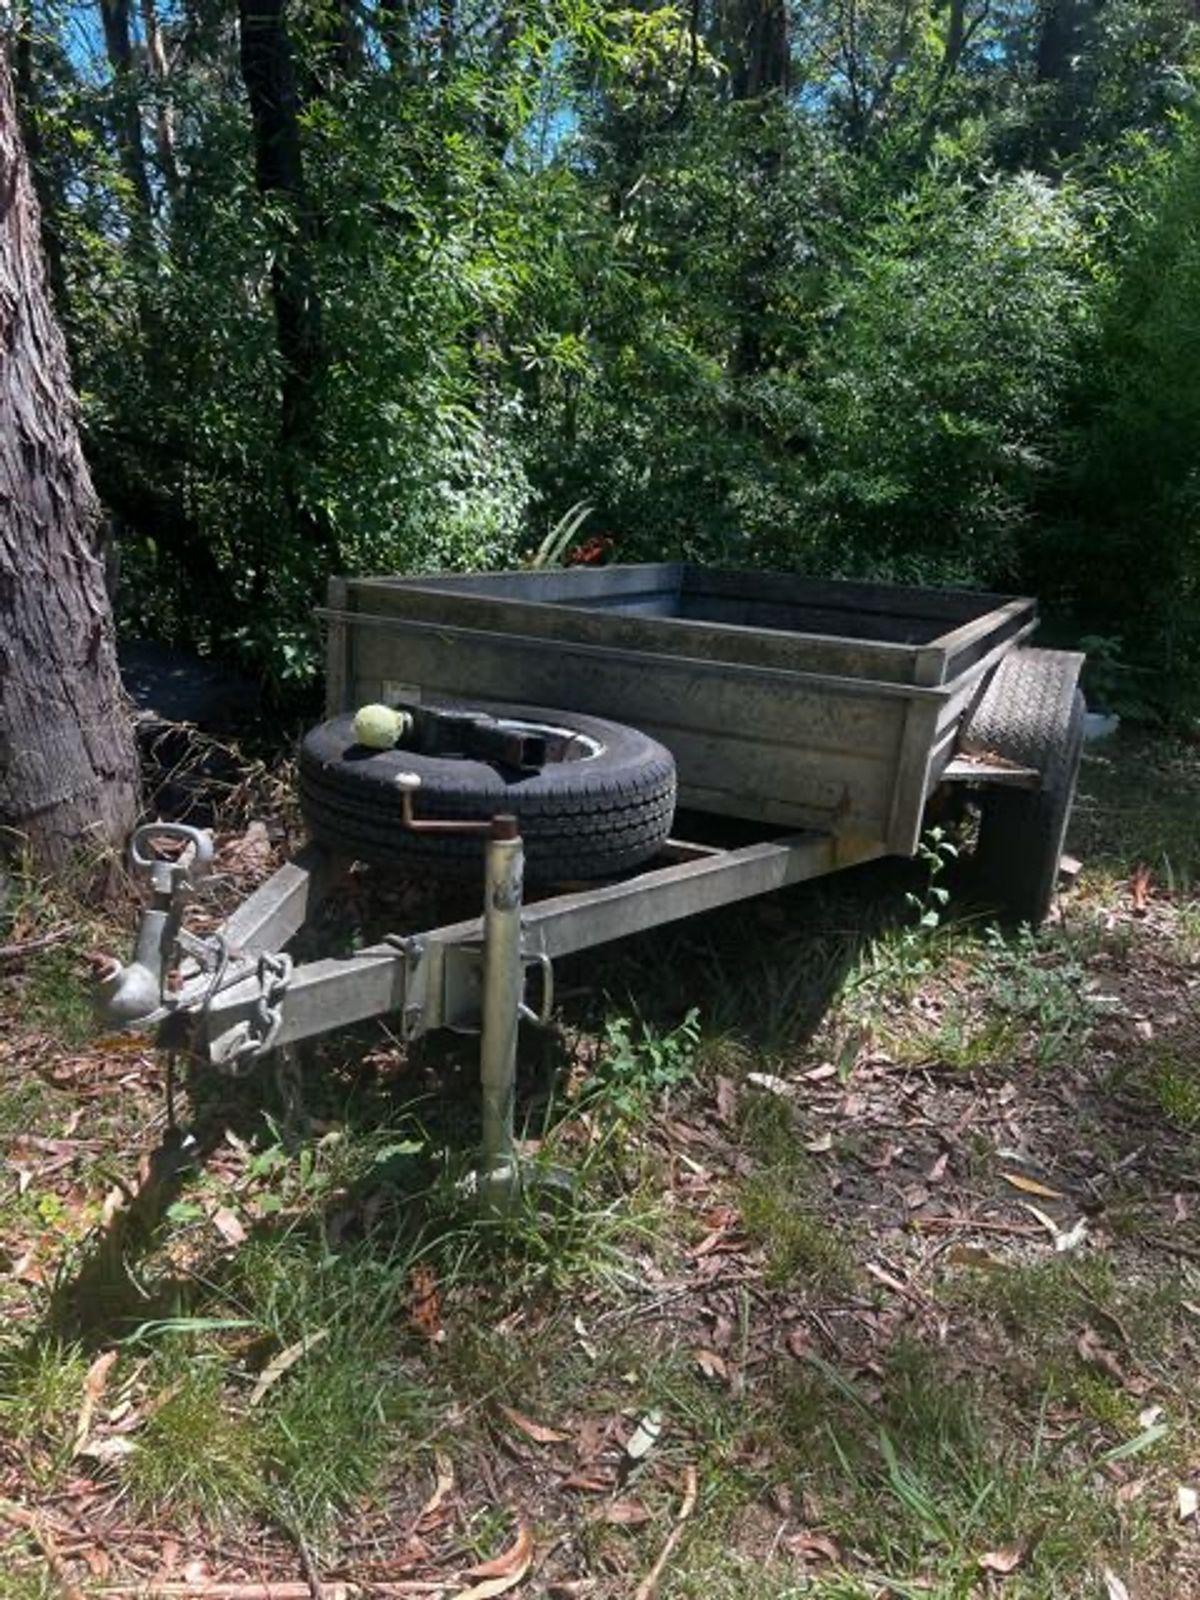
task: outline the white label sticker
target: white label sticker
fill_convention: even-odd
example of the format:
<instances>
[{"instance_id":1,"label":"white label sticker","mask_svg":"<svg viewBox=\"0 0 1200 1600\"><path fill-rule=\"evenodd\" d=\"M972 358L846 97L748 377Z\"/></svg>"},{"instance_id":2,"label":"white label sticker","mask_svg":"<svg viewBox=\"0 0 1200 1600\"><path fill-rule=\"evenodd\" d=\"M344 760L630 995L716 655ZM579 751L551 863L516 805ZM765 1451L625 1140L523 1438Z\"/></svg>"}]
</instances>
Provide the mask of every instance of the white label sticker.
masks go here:
<instances>
[{"instance_id":1,"label":"white label sticker","mask_svg":"<svg viewBox=\"0 0 1200 1600\"><path fill-rule=\"evenodd\" d=\"M422 704L422 691L420 686L393 680L382 680L382 701L391 707L398 704L417 705Z\"/></svg>"}]
</instances>

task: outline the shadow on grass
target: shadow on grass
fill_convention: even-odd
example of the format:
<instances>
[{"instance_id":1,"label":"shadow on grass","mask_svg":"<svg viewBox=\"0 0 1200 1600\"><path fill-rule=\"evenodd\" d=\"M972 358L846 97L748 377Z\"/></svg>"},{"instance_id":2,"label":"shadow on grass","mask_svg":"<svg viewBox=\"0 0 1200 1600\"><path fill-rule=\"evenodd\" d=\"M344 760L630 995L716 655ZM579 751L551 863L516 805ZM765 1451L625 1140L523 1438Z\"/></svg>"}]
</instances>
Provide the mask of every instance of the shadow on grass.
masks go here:
<instances>
[{"instance_id":1,"label":"shadow on grass","mask_svg":"<svg viewBox=\"0 0 1200 1600\"><path fill-rule=\"evenodd\" d=\"M921 883L919 867L900 861L879 863L646 933L565 960L557 965L558 1021L552 1028L523 1027L518 1056L517 1134L538 1139L569 1109L562 1086L579 1068L580 1041L620 1012L652 1032L668 1033L694 1005L699 1008L705 1036L744 1050L748 1057L803 1050L871 940L910 915L903 896ZM267 1063L244 1080L230 1080L197 1062L183 1065L188 1106L187 1147L172 1133L154 1152L133 1201L117 1210L75 1272L53 1290L45 1325L55 1333L100 1349L148 1321L185 1315L201 1289L186 1272L148 1282L138 1268L168 1241L176 1225L170 1214L196 1174L230 1136L257 1145L276 1143L285 1112ZM395 1208L405 1216L399 1231L417 1250L429 1224L429 1196L448 1170L466 1171L480 1138L477 1041L443 1032L400 1047L384 1020L317 1040L304 1053L304 1099L314 1144L335 1124L350 1145L405 1123L420 1129L420 1144L437 1159L406 1164ZM397 906L420 928L469 916L478 897L467 887L441 892L380 876L375 883L361 881L322 919L322 945L347 950L395 929ZM395 1162L361 1180L377 1189L399 1179ZM352 1193L336 1199L339 1212L352 1211L362 1198Z\"/></svg>"},{"instance_id":2,"label":"shadow on grass","mask_svg":"<svg viewBox=\"0 0 1200 1600\"><path fill-rule=\"evenodd\" d=\"M1194 1140L1200 1113L1186 963L1149 956L1143 934L1071 905L1064 925L977 968L982 937L926 941L915 985L964 989L987 971L981 1005L1008 1007L1014 1022L953 1051L940 1023L904 1058L882 1059L877 1038L927 1018L911 994L860 986L860 1020L876 1051L785 1101L746 1082L746 1067L786 1073L816 1064L848 985L906 927L925 880L920 866L887 862L633 938L559 964L560 1025L522 1035L517 1131L553 1143L579 1118L563 1083L594 1068L597 1035L618 1015L667 1038L696 1005L720 1075L734 1079L747 1107L738 1126L714 1133L712 1078L643 1123L597 1099L590 1115L615 1127L575 1205L527 1209L512 1227L489 1229L467 1215L456 1185L479 1141L476 1044L441 1035L405 1051L381 1025L336 1035L317 1046L304 1086L313 1127L294 1152L284 1150L270 1075L231 1085L197 1068L188 1078L201 1161L213 1165L205 1215L183 1215L194 1180L161 1152L161 1171L56 1292L43 1328L102 1349L155 1320L228 1319L231 1330L203 1335L202 1377L222 1360L237 1393L281 1351L328 1327L325 1345L245 1423L301 1483L312 1459L350 1455L346 1441L384 1437L378 1421L499 1394L521 1409L537 1396L563 1414L659 1403L683 1421L661 1459L673 1468L699 1450L713 1499L724 1482L734 1507L782 1482L820 1507L809 1519L909 1581L945 1571L948 1594L961 1592L983 1550L1026 1539L1029 1580L1011 1579L1014 1595L1066 1595L1098 1550L1124 1548L1126 1515L1095 1496L1093 1462L1137 1432L1140 1404L1078 1354L1081 1328L1096 1327L1132 1372L1167 1370L1186 1312L1169 1273L1200 1258L1188 1197L1200 1187ZM639 1209L676 1155L673 1127L689 1120L706 1142L688 1146L701 1208L731 1197L763 1235L764 1264L730 1286L693 1254L686 1201L662 1226L671 1236L662 1255ZM329 933L346 943L471 915L474 898L382 887L378 904L363 890ZM244 1240L233 1253L215 1250L209 1218L228 1134L250 1147ZM1087 870L1122 874L1143 849L1124 802L1108 842L1086 770L1082 824ZM1107 1243L1094 1254L1058 1256L1003 1177L1015 1168L1060 1192L1036 1202L1064 1232L1081 1217ZM743 1392L718 1392L693 1361L724 1321L742 1331L752 1356ZM414 1268L433 1268L451 1333L437 1358L414 1325ZM922 1232L918 1188L955 1195L934 1217L967 1212L998 1231ZM550 1323L576 1312L604 1330L596 1360L554 1343ZM493 1439L479 1435L491 1471L526 1474L510 1499L540 1494L531 1463L496 1465ZM1078 1005L1050 1053L1047 1015L1069 989ZM1111 1016L1081 996L1099 983L1123 1001ZM894 1281L915 1283L907 1299L866 1272L882 1260ZM1138 995L1152 998L1152 1037L1136 1030ZM624 1275L600 1287L610 1244ZM680 1594L722 1593L701 1572ZM288 1439L341 1441L289 1456ZM962 1264L940 1252L956 1236L966 1241ZM354 1482L322 1480L343 1501ZM778 1178L787 1204L765 1203ZM786 1343L799 1324L808 1353Z\"/></svg>"},{"instance_id":3,"label":"shadow on grass","mask_svg":"<svg viewBox=\"0 0 1200 1600\"><path fill-rule=\"evenodd\" d=\"M563 1083L579 1069L580 1040L601 1033L614 1015L626 1015L661 1035L675 1028L692 1007L698 1007L705 1040L726 1046L746 1063L800 1058L870 951L912 922L912 904L928 882L922 864L891 859L579 953L558 964L559 1022L552 1030L523 1029L518 1073L517 1133L538 1139L564 1112ZM328 1036L307 1053L305 1096L317 1130L337 1124L351 1144L403 1123L420 1124L420 1143L437 1157L423 1168L409 1161L397 1198L401 1235L419 1249L428 1221L429 1195L447 1169L465 1170L480 1139L476 1044L444 1033L402 1049L385 1022ZM56 1331L98 1347L156 1317L180 1315L196 1292L186 1272L149 1289L137 1269L172 1233L169 1210L229 1132L242 1141L262 1143L267 1117L282 1118L282 1108L266 1067L244 1082L231 1082L196 1064L189 1071L191 1162L170 1141L153 1154L149 1175L131 1205L118 1211L79 1269L55 1289L47 1323ZM476 891L371 875L333 904L320 929L326 945L347 950L406 924L408 929L455 921L477 910ZM1119 1164L1128 1157L1134 1137L1166 1159L1176 1146L1172 1106L1190 1093L1177 1067L1160 1063L1132 1075L1144 1088L1134 1120L1126 1097L1088 1091L1085 1110L1095 1143ZM1093 838L1124 779L1124 767L1105 756L1091 771L1103 798L1090 800L1086 770L1078 831ZM1108 845L1093 843L1092 859L1125 864L1136 845L1122 801ZM1006 1068L985 1050L974 1066L981 1082ZM1044 1143L1063 1152L1074 1142L1074 1129L1064 1127ZM385 1168L362 1180L377 1188L397 1183L397 1171ZM865 1210L878 1185L849 1183L843 1200L862 1194ZM1162 784L1178 786L1177 765L1165 763ZM1161 816L1171 815L1171 796L1162 794ZM353 1195L337 1200L342 1212L358 1203ZM939 1145L931 1132L928 1155L935 1160ZM994 1041L1002 1047L1010 1036L998 1028Z\"/></svg>"}]
</instances>

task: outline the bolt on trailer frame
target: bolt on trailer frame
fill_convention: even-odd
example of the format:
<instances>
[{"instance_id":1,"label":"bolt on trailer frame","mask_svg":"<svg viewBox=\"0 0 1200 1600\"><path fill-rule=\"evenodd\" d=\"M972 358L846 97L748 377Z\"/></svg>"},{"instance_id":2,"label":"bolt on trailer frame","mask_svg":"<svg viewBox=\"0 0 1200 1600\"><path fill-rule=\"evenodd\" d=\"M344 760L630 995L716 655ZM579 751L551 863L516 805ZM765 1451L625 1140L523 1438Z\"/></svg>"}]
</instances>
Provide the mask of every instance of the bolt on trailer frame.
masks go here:
<instances>
[{"instance_id":1,"label":"bolt on trailer frame","mask_svg":"<svg viewBox=\"0 0 1200 1600\"><path fill-rule=\"evenodd\" d=\"M134 836L131 859L152 890L131 963L113 971L100 988L101 1011L120 1026L159 1026L159 1042L233 1073L321 1034L375 1017L394 1016L405 1041L443 1027L480 1031L483 1132L482 1193L499 1200L514 1187L513 1090L519 1020L548 1020L553 1004L553 962L560 957L887 854L914 852L926 799L941 782L1038 786L1036 769L959 750L961 724L1002 658L1033 631L1037 613L1032 600L712 572L668 566L503 574L468 579L332 581L327 611L329 711L382 698L421 702L487 685L486 703L529 703L601 713L652 732L675 754L683 803L794 830L731 850L674 839L646 869L569 892L525 898L520 826L504 814L487 823L421 820L419 794L405 793L401 827L484 834L483 911L477 919L395 935L352 956L293 965L284 948L307 924L343 866L336 851L313 843L279 869L208 939L183 928L183 907L212 858L207 837L180 824L146 824ZM154 839L173 835L191 848L191 862L156 855Z\"/></svg>"}]
</instances>

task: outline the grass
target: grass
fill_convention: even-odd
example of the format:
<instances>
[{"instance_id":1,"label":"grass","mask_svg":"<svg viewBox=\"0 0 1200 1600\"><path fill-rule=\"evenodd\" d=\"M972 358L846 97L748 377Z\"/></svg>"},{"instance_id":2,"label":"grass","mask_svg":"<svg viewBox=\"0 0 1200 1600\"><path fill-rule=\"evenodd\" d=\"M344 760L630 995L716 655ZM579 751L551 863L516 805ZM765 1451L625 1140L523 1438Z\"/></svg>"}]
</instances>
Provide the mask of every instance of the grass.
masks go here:
<instances>
[{"instance_id":1,"label":"grass","mask_svg":"<svg viewBox=\"0 0 1200 1600\"><path fill-rule=\"evenodd\" d=\"M1079 1571L1103 1553L1116 1563L1138 1558L1147 1533L1138 1516L1131 1517L1096 1491L1092 1460L1052 1424L1051 1398L1043 1393L1023 1416L1009 1415L992 1377L964 1370L952 1355L901 1344L892 1350L877 1394L821 1361L794 1383L783 1399L787 1428L802 1443L805 1478L824 1497L827 1521L838 1537L859 1547L875 1573L898 1593L917 1591L955 1597L976 1594L981 1562L990 1552L1011 1554L1014 1568L1004 1593L1038 1598L1078 1592Z\"/></svg>"},{"instance_id":2,"label":"grass","mask_svg":"<svg viewBox=\"0 0 1200 1600\"><path fill-rule=\"evenodd\" d=\"M50 952L38 965L35 978L27 985L26 994L30 1017L55 1035L65 1045L81 1045L94 1035L95 1019L89 989L80 972L80 951L77 944L72 948L60 948Z\"/></svg>"},{"instance_id":3,"label":"grass","mask_svg":"<svg viewBox=\"0 0 1200 1600\"><path fill-rule=\"evenodd\" d=\"M811 1196L788 1169L765 1168L746 1181L738 1192L741 1214L747 1233L764 1247L766 1281L776 1287L786 1287L800 1283L813 1287L847 1289L854 1281L853 1253L835 1225L812 1204Z\"/></svg>"},{"instance_id":4,"label":"grass","mask_svg":"<svg viewBox=\"0 0 1200 1600\"><path fill-rule=\"evenodd\" d=\"M46 1488L58 1485L71 1459L75 1427L87 1366L80 1349L54 1337L39 1336L29 1341L10 1340L0 1352L0 1430L17 1452L23 1468L34 1483Z\"/></svg>"},{"instance_id":5,"label":"grass","mask_svg":"<svg viewBox=\"0 0 1200 1600\"><path fill-rule=\"evenodd\" d=\"M31 1556L26 1559L35 1563L40 1570L10 1571L4 1574L6 1600L59 1600L62 1591L60 1582L47 1568L42 1558Z\"/></svg>"},{"instance_id":6,"label":"grass","mask_svg":"<svg viewBox=\"0 0 1200 1600\"><path fill-rule=\"evenodd\" d=\"M147 1420L121 1474L135 1504L145 1516L157 1517L169 1511L186 1519L198 1516L218 1528L265 1503L264 1464L251 1426L227 1408L224 1370L216 1358L192 1350L157 1364L151 1383Z\"/></svg>"},{"instance_id":7,"label":"grass","mask_svg":"<svg viewBox=\"0 0 1200 1600\"><path fill-rule=\"evenodd\" d=\"M1169 1047L1152 1054L1149 1069L1149 1090L1154 1102L1173 1124L1190 1131L1200 1127L1200 1083L1196 1075L1196 1056L1191 1050L1185 1055L1182 1048Z\"/></svg>"},{"instance_id":8,"label":"grass","mask_svg":"<svg viewBox=\"0 0 1200 1600\"><path fill-rule=\"evenodd\" d=\"M37 875L26 860L9 877L10 891L0 911L0 942L17 945L33 936L51 937L56 941L16 974L15 991L25 1024L51 1032L63 1046L81 1045L92 1037L96 1028L84 955L109 929L99 896L99 883L109 881L107 862L84 855L52 880ZM121 890L112 903L131 908L133 900Z\"/></svg>"},{"instance_id":9,"label":"grass","mask_svg":"<svg viewBox=\"0 0 1200 1600\"><path fill-rule=\"evenodd\" d=\"M1053 928L1034 936L1027 927L1009 932L988 924L942 921L928 930L912 925L897 928L879 941L845 986L841 1012L897 1060L912 1065L968 1072L1032 1053L1039 1066L1052 1067L1084 1046L1097 1016L1087 991L1087 958L1097 947L1089 929Z\"/></svg>"},{"instance_id":10,"label":"grass","mask_svg":"<svg viewBox=\"0 0 1200 1600\"><path fill-rule=\"evenodd\" d=\"M749 1098L741 1127L742 1149L752 1154L752 1169L735 1190L741 1221L750 1239L762 1248L766 1280L777 1288L803 1283L818 1289L848 1289L855 1281L853 1250L839 1227L829 1216L819 1197L820 1177L815 1165L820 1158L809 1153L789 1107L767 1092Z\"/></svg>"},{"instance_id":11,"label":"grass","mask_svg":"<svg viewBox=\"0 0 1200 1600\"><path fill-rule=\"evenodd\" d=\"M1144 865L1180 901L1194 899L1200 886L1200 844L1188 813L1195 801L1195 747L1172 738L1159 738L1134 732L1116 740L1105 741L1085 752L1080 799L1072 826L1073 840L1089 857L1098 858L1099 876L1119 876Z\"/></svg>"},{"instance_id":12,"label":"grass","mask_svg":"<svg viewBox=\"0 0 1200 1600\"><path fill-rule=\"evenodd\" d=\"M113 1517L206 1556L217 1579L268 1555L274 1574L301 1577L305 1550L326 1577L434 1581L467 1588L466 1567L495 1558L527 1524L543 1563L516 1594L587 1580L598 1600L634 1593L661 1550L692 1467L699 1495L662 1575L661 1600L864 1600L885 1593L939 1600L1092 1600L1107 1566L1142 1600L1200 1592L1195 1533L1174 1514L1200 1453L1192 1377L1200 1295L1195 1133L1200 1117L1185 996L1200 944L1194 752L1131 742L1088 754L1074 846L1086 865L1060 922L1035 935L956 921L927 865L864 870L563 963L563 1026L522 1051L518 1115L531 1171L574 1176L552 1195L532 1183L503 1220L476 1217L460 1187L478 1138L474 1045L449 1039L407 1052L378 1027L323 1040L307 1072L308 1132L285 1139L270 1083L189 1076L185 1101L203 1136L195 1165L149 1173L162 1130L152 1059L86 1035L78 954L127 939L83 907L80 931L27 965L0 1006L0 1117L21 1173L0 1196L0 1245L11 1265L0 1346L0 1468L53 1528L72 1486L87 1485L81 1527ZM0 1532L4 1593L38 1600L47 1590L26 1531ZM72 889L30 883L15 902L21 938L67 920ZM1149 911L1135 914L1128 883L1139 864L1152 868ZM85 1417L87 1374L107 1351L117 1359ZM658 1442L635 1458L627 1446L647 1417L658 1418Z\"/></svg>"}]
</instances>

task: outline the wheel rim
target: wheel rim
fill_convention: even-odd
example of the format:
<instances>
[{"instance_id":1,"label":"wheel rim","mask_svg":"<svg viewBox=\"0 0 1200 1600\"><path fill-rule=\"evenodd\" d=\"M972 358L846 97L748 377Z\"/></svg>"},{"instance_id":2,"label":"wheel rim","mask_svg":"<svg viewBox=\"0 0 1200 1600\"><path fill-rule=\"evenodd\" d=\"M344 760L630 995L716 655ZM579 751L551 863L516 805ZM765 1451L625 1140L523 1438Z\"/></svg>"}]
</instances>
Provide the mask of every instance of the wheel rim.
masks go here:
<instances>
[{"instance_id":1,"label":"wheel rim","mask_svg":"<svg viewBox=\"0 0 1200 1600\"><path fill-rule=\"evenodd\" d=\"M553 740L562 741L564 753L560 756L550 758L546 765L574 763L593 760L603 754L606 748L603 742L583 732L548 723L526 719L505 717L495 717L495 725L503 731L547 737Z\"/></svg>"}]
</instances>

